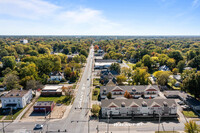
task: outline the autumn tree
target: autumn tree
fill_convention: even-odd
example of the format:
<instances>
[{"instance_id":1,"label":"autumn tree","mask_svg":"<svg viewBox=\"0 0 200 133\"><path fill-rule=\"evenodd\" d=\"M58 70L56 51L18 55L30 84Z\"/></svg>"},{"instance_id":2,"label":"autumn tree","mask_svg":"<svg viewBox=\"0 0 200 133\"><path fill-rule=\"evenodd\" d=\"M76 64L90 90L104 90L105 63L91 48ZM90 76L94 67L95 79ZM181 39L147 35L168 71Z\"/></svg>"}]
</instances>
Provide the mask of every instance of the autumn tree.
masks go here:
<instances>
[{"instance_id":1,"label":"autumn tree","mask_svg":"<svg viewBox=\"0 0 200 133\"><path fill-rule=\"evenodd\" d=\"M199 125L195 124L197 123L191 120L189 122L185 123L185 127L184 128L186 133L199 133L200 132L200 128Z\"/></svg>"},{"instance_id":2,"label":"autumn tree","mask_svg":"<svg viewBox=\"0 0 200 133\"><path fill-rule=\"evenodd\" d=\"M156 76L157 78L157 83L162 86L165 86L168 82L169 77L171 73L172 72L166 71L159 71L159 74L158 72Z\"/></svg>"},{"instance_id":3,"label":"autumn tree","mask_svg":"<svg viewBox=\"0 0 200 133\"><path fill-rule=\"evenodd\" d=\"M126 90L124 94L124 97L128 99L132 98L131 94Z\"/></svg>"},{"instance_id":4,"label":"autumn tree","mask_svg":"<svg viewBox=\"0 0 200 133\"><path fill-rule=\"evenodd\" d=\"M119 75L115 78L117 79L117 83L120 85L122 85L124 81L125 82L127 79L125 75Z\"/></svg>"}]
</instances>

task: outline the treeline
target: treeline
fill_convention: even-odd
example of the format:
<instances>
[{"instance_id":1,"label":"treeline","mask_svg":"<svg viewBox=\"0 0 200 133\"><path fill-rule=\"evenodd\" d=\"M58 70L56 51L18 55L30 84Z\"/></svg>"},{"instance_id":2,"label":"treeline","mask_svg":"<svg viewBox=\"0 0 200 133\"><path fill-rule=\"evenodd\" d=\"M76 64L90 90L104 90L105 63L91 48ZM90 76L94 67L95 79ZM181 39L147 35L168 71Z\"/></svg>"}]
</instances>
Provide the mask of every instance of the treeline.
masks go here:
<instances>
[{"instance_id":1,"label":"treeline","mask_svg":"<svg viewBox=\"0 0 200 133\"><path fill-rule=\"evenodd\" d=\"M46 84L48 81L50 73L56 71L64 72L65 79L71 81L69 82L74 82L78 79L80 71L82 64L86 62L86 59L88 55L90 44L91 46L92 40L90 39L64 38L47 37L43 38L37 37L31 38L26 38L29 42L25 44L21 43L19 38L8 37L6 38L0 39L0 59L1 67L0 76L2 77L0 80L0 84L6 86L8 90L13 89L24 87L29 90L31 86L35 86L32 89L38 88L37 84ZM72 56L74 58L69 59L68 56Z\"/></svg>"}]
</instances>

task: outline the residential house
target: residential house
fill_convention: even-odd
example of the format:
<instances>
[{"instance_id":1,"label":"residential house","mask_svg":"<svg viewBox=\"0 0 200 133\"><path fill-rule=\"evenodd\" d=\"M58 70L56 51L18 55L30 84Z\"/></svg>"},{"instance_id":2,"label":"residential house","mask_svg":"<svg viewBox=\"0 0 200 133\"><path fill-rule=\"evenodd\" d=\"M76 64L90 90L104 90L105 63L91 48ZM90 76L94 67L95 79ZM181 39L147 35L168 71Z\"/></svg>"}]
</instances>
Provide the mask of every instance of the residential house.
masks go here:
<instances>
[{"instance_id":1,"label":"residential house","mask_svg":"<svg viewBox=\"0 0 200 133\"><path fill-rule=\"evenodd\" d=\"M49 76L50 76L50 79L48 80L55 81L62 81L60 80L64 79L64 73L56 71L55 72L51 72Z\"/></svg>"},{"instance_id":2,"label":"residential house","mask_svg":"<svg viewBox=\"0 0 200 133\"><path fill-rule=\"evenodd\" d=\"M158 70L163 71L170 71L169 67L168 67L165 65L162 66L158 68L160 69Z\"/></svg>"},{"instance_id":3,"label":"residential house","mask_svg":"<svg viewBox=\"0 0 200 133\"><path fill-rule=\"evenodd\" d=\"M98 52L94 54L96 55L94 56L103 56L104 52L105 51L100 49L96 51Z\"/></svg>"},{"instance_id":4,"label":"residential house","mask_svg":"<svg viewBox=\"0 0 200 133\"><path fill-rule=\"evenodd\" d=\"M125 92L126 92L126 91L130 93L133 98L138 98L142 97L147 98L154 98L158 96L159 89L157 85L140 85L136 86L100 86L100 95L101 99L105 99L106 98L108 93L112 93L112 98L123 97Z\"/></svg>"},{"instance_id":5,"label":"residential house","mask_svg":"<svg viewBox=\"0 0 200 133\"><path fill-rule=\"evenodd\" d=\"M117 60L107 59L95 59L95 61L94 68L97 69L102 69L109 68L110 67L112 63L121 63Z\"/></svg>"},{"instance_id":6,"label":"residential house","mask_svg":"<svg viewBox=\"0 0 200 133\"><path fill-rule=\"evenodd\" d=\"M33 110L34 108L34 112L43 112L47 113L52 111L55 105L53 101L39 101L34 105Z\"/></svg>"},{"instance_id":7,"label":"residential house","mask_svg":"<svg viewBox=\"0 0 200 133\"><path fill-rule=\"evenodd\" d=\"M19 108L23 108L31 101L32 97L32 90L11 90L11 91L1 97L2 108L4 109L11 108L15 109Z\"/></svg>"},{"instance_id":8,"label":"residential house","mask_svg":"<svg viewBox=\"0 0 200 133\"><path fill-rule=\"evenodd\" d=\"M47 85L42 89L41 94L41 96L61 96L62 94L62 87L64 86L56 85Z\"/></svg>"},{"instance_id":9,"label":"residential house","mask_svg":"<svg viewBox=\"0 0 200 133\"><path fill-rule=\"evenodd\" d=\"M170 98L177 99L175 98L179 99L180 97L180 91L164 91L163 93L166 98Z\"/></svg>"},{"instance_id":10,"label":"residential house","mask_svg":"<svg viewBox=\"0 0 200 133\"><path fill-rule=\"evenodd\" d=\"M100 76L100 83L104 85L108 85L111 84L111 83L116 85L117 83L116 76L119 75L116 71L111 71L107 70L105 71L101 71Z\"/></svg>"},{"instance_id":11,"label":"residential house","mask_svg":"<svg viewBox=\"0 0 200 133\"><path fill-rule=\"evenodd\" d=\"M162 118L165 117L177 117L177 106L175 100L171 99L111 99L101 100L101 114L102 118L106 118L109 116L113 118L125 118L144 117L157 117L161 116Z\"/></svg>"},{"instance_id":12,"label":"residential house","mask_svg":"<svg viewBox=\"0 0 200 133\"><path fill-rule=\"evenodd\" d=\"M3 84L0 84L0 92L3 91L7 90L6 89L6 85L5 87Z\"/></svg>"},{"instance_id":13,"label":"residential house","mask_svg":"<svg viewBox=\"0 0 200 133\"><path fill-rule=\"evenodd\" d=\"M19 41L21 42L19 43L27 44L28 42L28 40L27 39L23 39Z\"/></svg>"}]
</instances>

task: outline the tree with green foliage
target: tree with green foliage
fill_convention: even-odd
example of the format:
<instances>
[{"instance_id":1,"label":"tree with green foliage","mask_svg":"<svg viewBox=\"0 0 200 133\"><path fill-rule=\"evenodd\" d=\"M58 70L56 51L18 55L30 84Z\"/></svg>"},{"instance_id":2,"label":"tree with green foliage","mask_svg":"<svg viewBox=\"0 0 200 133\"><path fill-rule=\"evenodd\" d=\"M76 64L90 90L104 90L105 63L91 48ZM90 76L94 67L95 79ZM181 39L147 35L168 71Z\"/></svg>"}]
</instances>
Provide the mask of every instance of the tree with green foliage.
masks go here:
<instances>
[{"instance_id":1,"label":"tree with green foliage","mask_svg":"<svg viewBox=\"0 0 200 133\"><path fill-rule=\"evenodd\" d=\"M81 55L85 55L83 56L88 57L88 53L85 49L81 49L80 54Z\"/></svg>"},{"instance_id":2,"label":"tree with green foliage","mask_svg":"<svg viewBox=\"0 0 200 133\"><path fill-rule=\"evenodd\" d=\"M174 67L175 69L176 63L175 59L171 58L169 58L167 62L167 66L171 69L169 70L173 70Z\"/></svg>"},{"instance_id":3,"label":"tree with green foliage","mask_svg":"<svg viewBox=\"0 0 200 133\"><path fill-rule=\"evenodd\" d=\"M112 71L116 71L119 75L121 71L121 69L120 64L118 63L112 63L110 67L111 72Z\"/></svg>"},{"instance_id":4,"label":"tree with green foliage","mask_svg":"<svg viewBox=\"0 0 200 133\"><path fill-rule=\"evenodd\" d=\"M181 60L183 61L179 61L177 65L177 67L180 73L182 73L184 69L185 65L185 61Z\"/></svg>"},{"instance_id":5,"label":"tree with green foliage","mask_svg":"<svg viewBox=\"0 0 200 133\"><path fill-rule=\"evenodd\" d=\"M182 86L181 88L186 91L192 94L196 97L199 98L200 96L200 72L196 72L198 73L192 73L186 77L183 81Z\"/></svg>"},{"instance_id":6,"label":"tree with green foliage","mask_svg":"<svg viewBox=\"0 0 200 133\"><path fill-rule=\"evenodd\" d=\"M151 58L149 55L145 55L144 57L143 55L142 61L144 65L145 66L147 66L150 70L151 68L151 63L152 65Z\"/></svg>"},{"instance_id":7,"label":"tree with green foliage","mask_svg":"<svg viewBox=\"0 0 200 133\"><path fill-rule=\"evenodd\" d=\"M80 63L80 57L81 56L77 55L73 57L73 61L75 61L75 63Z\"/></svg>"},{"instance_id":8,"label":"tree with green foliage","mask_svg":"<svg viewBox=\"0 0 200 133\"><path fill-rule=\"evenodd\" d=\"M199 125L195 124L197 123L191 120L189 122L185 123L185 127L184 128L186 133L199 133L200 132L200 128Z\"/></svg>"},{"instance_id":9,"label":"tree with green foliage","mask_svg":"<svg viewBox=\"0 0 200 133\"><path fill-rule=\"evenodd\" d=\"M80 60L81 64L86 63L86 57L84 55L80 55Z\"/></svg>"},{"instance_id":10,"label":"tree with green foliage","mask_svg":"<svg viewBox=\"0 0 200 133\"><path fill-rule=\"evenodd\" d=\"M68 79L70 78L71 72L72 72L70 67L65 67L64 71L65 79L69 80Z\"/></svg>"},{"instance_id":11,"label":"tree with green foliage","mask_svg":"<svg viewBox=\"0 0 200 133\"><path fill-rule=\"evenodd\" d=\"M194 51L190 50L191 51L187 52L187 61L191 60L192 59L196 56L196 53Z\"/></svg>"},{"instance_id":12,"label":"tree with green foliage","mask_svg":"<svg viewBox=\"0 0 200 133\"><path fill-rule=\"evenodd\" d=\"M70 50L68 47L64 47L62 53L66 54L67 56L69 54Z\"/></svg>"},{"instance_id":13,"label":"tree with green foliage","mask_svg":"<svg viewBox=\"0 0 200 133\"><path fill-rule=\"evenodd\" d=\"M183 56L182 56L181 52L176 50L177 51L174 51L170 52L168 56L171 58L174 58L176 60L176 64L181 60L183 60Z\"/></svg>"},{"instance_id":14,"label":"tree with green foliage","mask_svg":"<svg viewBox=\"0 0 200 133\"><path fill-rule=\"evenodd\" d=\"M7 90L18 89L22 86L19 85L19 77L17 75L10 73L6 75L5 75L3 83L6 87Z\"/></svg>"},{"instance_id":15,"label":"tree with green foliage","mask_svg":"<svg viewBox=\"0 0 200 133\"><path fill-rule=\"evenodd\" d=\"M3 66L4 68L8 67L12 69L14 68L16 64L15 57L13 56L4 56L2 59Z\"/></svg>"},{"instance_id":16,"label":"tree with green foliage","mask_svg":"<svg viewBox=\"0 0 200 133\"><path fill-rule=\"evenodd\" d=\"M188 62L188 66L190 66L194 68L197 68L197 70L200 70L200 55L197 56Z\"/></svg>"}]
</instances>

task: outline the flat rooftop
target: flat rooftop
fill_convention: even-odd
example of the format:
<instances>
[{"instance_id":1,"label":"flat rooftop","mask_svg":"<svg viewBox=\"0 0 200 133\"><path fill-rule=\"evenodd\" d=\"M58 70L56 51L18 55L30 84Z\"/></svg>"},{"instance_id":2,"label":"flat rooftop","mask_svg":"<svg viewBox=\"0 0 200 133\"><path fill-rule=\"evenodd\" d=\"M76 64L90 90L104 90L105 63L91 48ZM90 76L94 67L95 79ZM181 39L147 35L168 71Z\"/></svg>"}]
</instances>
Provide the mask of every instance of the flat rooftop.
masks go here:
<instances>
[{"instance_id":1,"label":"flat rooftop","mask_svg":"<svg viewBox=\"0 0 200 133\"><path fill-rule=\"evenodd\" d=\"M21 98L22 97L30 91L28 90L18 90L14 89L12 90L0 98Z\"/></svg>"},{"instance_id":2,"label":"flat rooftop","mask_svg":"<svg viewBox=\"0 0 200 133\"><path fill-rule=\"evenodd\" d=\"M53 101L39 101L33 106L51 106L53 103Z\"/></svg>"},{"instance_id":3,"label":"flat rooftop","mask_svg":"<svg viewBox=\"0 0 200 133\"><path fill-rule=\"evenodd\" d=\"M47 85L41 90L47 90L51 91L60 89L64 86L58 85Z\"/></svg>"}]
</instances>

